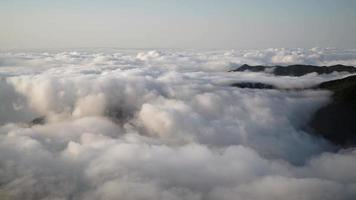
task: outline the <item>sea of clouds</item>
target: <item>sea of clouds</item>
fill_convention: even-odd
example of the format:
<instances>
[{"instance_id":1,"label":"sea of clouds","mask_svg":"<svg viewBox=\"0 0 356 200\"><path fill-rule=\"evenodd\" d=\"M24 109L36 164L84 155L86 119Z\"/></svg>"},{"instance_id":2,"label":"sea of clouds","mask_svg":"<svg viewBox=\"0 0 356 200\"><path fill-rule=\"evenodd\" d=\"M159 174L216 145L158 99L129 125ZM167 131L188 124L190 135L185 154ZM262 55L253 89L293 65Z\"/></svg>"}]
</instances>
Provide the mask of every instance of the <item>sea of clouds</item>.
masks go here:
<instances>
[{"instance_id":1,"label":"sea of clouds","mask_svg":"<svg viewBox=\"0 0 356 200\"><path fill-rule=\"evenodd\" d=\"M271 200L354 199L356 195L356 149L339 150L331 144L306 132L305 125L315 111L330 101L331 92L316 90L260 90L235 88L228 85L240 81L255 81L273 84L282 88L303 88L312 86L324 81L344 77L348 73L335 73L327 75L310 74L300 77L278 77L264 73L238 72L226 72L245 63L250 64L282 65L297 64L329 65L338 64L356 65L356 50L347 50L314 48L310 49L276 49L233 51L163 50L103 50L57 51L4 52L0 53L0 199L79 199L171 200ZM45 117L47 123L34 125L30 121L39 117Z\"/></svg>"}]
</instances>

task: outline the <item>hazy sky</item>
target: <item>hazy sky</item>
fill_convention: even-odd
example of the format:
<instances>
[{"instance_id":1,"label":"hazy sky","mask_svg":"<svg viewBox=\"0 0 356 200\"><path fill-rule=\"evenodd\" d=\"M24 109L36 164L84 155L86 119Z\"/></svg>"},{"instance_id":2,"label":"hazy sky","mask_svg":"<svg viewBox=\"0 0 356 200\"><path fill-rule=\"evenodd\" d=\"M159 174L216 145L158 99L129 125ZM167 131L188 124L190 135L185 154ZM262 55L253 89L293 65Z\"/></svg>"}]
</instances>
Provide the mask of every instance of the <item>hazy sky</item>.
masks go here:
<instances>
[{"instance_id":1,"label":"hazy sky","mask_svg":"<svg viewBox=\"0 0 356 200\"><path fill-rule=\"evenodd\" d=\"M61 48L94 47L147 48L244 48L291 47L325 47L356 48L356 0L234 0L75 0L0 0L0 48Z\"/></svg>"}]
</instances>

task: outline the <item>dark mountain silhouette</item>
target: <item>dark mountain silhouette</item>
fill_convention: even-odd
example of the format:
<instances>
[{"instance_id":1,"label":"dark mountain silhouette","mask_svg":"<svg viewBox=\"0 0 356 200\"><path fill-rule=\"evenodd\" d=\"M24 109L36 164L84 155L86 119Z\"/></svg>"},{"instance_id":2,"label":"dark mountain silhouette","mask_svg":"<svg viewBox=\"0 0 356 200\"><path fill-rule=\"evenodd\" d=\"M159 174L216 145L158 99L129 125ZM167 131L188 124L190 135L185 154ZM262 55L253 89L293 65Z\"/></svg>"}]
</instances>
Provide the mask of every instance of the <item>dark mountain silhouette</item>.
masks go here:
<instances>
[{"instance_id":1,"label":"dark mountain silhouette","mask_svg":"<svg viewBox=\"0 0 356 200\"><path fill-rule=\"evenodd\" d=\"M329 104L322 108L317 111L311 119L308 125L311 129L313 133L321 136L327 139L333 143L339 145L343 147L351 147L356 145L356 75L341 79L330 81L324 82L314 88L316 88L329 90L333 92L332 100Z\"/></svg>"},{"instance_id":2,"label":"dark mountain silhouette","mask_svg":"<svg viewBox=\"0 0 356 200\"><path fill-rule=\"evenodd\" d=\"M339 65L327 66L322 66L304 65L300 65L278 66L264 66L260 65L256 66L252 66L245 64L235 69L228 71L231 72L242 72L246 71L255 72L264 72L273 74L279 76L302 76L310 73L325 74L329 74L335 72L341 72L356 73L356 68L352 66Z\"/></svg>"},{"instance_id":3,"label":"dark mountain silhouette","mask_svg":"<svg viewBox=\"0 0 356 200\"><path fill-rule=\"evenodd\" d=\"M306 127L307 132L325 138L334 144L344 148L352 147L356 147L356 75L352 75L345 78L324 82L312 88L304 88L305 89L321 89L333 92L331 102L317 111L311 118L311 120L307 123ZM321 67L322 71L315 66L307 70L302 66L301 71L295 70L301 65L293 65L289 67L283 67L283 70L277 67L274 72L275 74L292 75L294 76L306 73L315 72L317 68L317 73L331 73L330 69L324 71L325 67ZM258 82L239 82L237 83L231 84L231 86L241 88L264 89L279 89L279 88L269 84ZM244 65L236 70L245 71L246 68L250 71L263 71L267 68L263 66L252 66ZM331 69L339 71L346 68L348 72L352 72L355 68L341 65L336 65ZM285 91L302 90L303 88L295 89L292 88L288 89L280 89Z\"/></svg>"},{"instance_id":4,"label":"dark mountain silhouette","mask_svg":"<svg viewBox=\"0 0 356 200\"><path fill-rule=\"evenodd\" d=\"M235 83L231 84L231 86L241 88L259 89L278 89L274 86L269 84L257 82L237 82L239 83Z\"/></svg>"},{"instance_id":5,"label":"dark mountain silhouette","mask_svg":"<svg viewBox=\"0 0 356 200\"><path fill-rule=\"evenodd\" d=\"M38 117L34 119L30 122L30 126L38 125L42 125L46 123L46 121L47 121L45 116L40 116L42 117Z\"/></svg>"}]
</instances>

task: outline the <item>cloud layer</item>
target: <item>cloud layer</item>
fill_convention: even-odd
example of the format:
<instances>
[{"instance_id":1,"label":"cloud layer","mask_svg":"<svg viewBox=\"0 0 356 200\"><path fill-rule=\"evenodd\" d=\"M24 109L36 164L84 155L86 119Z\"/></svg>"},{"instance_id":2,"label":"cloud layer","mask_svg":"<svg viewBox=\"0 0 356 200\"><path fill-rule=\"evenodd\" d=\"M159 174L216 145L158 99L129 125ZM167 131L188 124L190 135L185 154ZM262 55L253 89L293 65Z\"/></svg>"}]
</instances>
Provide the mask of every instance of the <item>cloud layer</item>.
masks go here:
<instances>
[{"instance_id":1,"label":"cloud layer","mask_svg":"<svg viewBox=\"0 0 356 200\"><path fill-rule=\"evenodd\" d=\"M114 50L103 53L81 51L77 52L45 53L0 53L0 152L0 197L12 199L213 199L350 199L356 195L356 177L353 172L356 166L356 151L352 149L340 151L323 139L314 137L304 131L304 124L316 110L328 102L330 93L326 91L291 91L239 89L227 86L235 81L262 81L284 87L304 87L347 75L342 73L325 75L309 74L302 77L276 77L269 74L244 72L238 73L227 73L230 68L243 63L256 64L306 64L329 65L338 63L356 65L356 52L349 50L323 49L276 49L241 51L180 51L166 50L158 51ZM32 119L45 115L47 123L43 125L29 125Z\"/></svg>"}]
</instances>

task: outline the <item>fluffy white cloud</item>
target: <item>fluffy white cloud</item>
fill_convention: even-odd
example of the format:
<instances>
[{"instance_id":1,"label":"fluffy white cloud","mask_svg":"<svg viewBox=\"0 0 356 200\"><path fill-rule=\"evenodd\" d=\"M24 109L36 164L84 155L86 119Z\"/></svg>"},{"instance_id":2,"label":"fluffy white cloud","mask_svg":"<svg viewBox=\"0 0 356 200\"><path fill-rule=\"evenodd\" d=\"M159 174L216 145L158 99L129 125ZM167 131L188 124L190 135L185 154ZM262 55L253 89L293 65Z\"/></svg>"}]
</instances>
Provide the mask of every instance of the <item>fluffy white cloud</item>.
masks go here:
<instances>
[{"instance_id":1,"label":"fluffy white cloud","mask_svg":"<svg viewBox=\"0 0 356 200\"><path fill-rule=\"evenodd\" d=\"M314 111L329 101L330 93L325 91L292 91L237 89L228 85L237 81L260 81L273 84L283 88L311 86L323 81L346 75L341 73L326 75L309 74L302 77L276 77L269 74L244 72L240 73L227 73L230 68L243 63L256 64L291 64L298 63L327 65L336 63L355 64L356 52L316 48L311 50L297 49L276 49L241 51L136 51L132 50L101 53L90 52L48 53L4 53L0 54L0 161L0 198L19 199L241 199L352 199L356 194L356 178L354 174L356 155L355 150L335 152L335 147L320 138L316 138L306 133L303 127ZM30 126L29 122L39 116L46 116L47 124Z\"/></svg>"}]
</instances>

